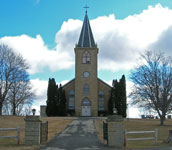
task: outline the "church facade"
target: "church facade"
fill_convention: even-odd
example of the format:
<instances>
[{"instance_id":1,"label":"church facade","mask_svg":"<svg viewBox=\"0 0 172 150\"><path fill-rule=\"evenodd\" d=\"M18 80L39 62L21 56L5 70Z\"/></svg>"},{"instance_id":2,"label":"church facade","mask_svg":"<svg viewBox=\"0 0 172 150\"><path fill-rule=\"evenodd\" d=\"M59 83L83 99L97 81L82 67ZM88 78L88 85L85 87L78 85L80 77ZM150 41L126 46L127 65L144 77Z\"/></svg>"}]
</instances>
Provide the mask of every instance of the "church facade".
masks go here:
<instances>
[{"instance_id":1,"label":"church facade","mask_svg":"<svg viewBox=\"0 0 172 150\"><path fill-rule=\"evenodd\" d=\"M97 116L104 113L108 111L108 102L110 97L111 91L111 87L102 80L98 78L97 65L97 61L99 49L95 43L93 35L89 21L87 11L86 12L82 28L80 35L79 40L74 49L75 55L75 78L63 86L64 91L65 90L67 102L67 109L72 112L74 112L75 117L76 116Z\"/></svg>"}]
</instances>

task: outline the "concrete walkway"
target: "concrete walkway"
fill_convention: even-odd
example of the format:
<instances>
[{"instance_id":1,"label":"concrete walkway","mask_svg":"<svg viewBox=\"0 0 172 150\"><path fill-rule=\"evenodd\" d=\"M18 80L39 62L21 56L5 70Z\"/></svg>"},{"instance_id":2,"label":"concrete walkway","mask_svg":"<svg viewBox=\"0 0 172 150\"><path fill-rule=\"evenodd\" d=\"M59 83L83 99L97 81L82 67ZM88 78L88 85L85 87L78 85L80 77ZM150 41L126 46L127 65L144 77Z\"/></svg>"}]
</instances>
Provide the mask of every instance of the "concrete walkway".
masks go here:
<instances>
[{"instance_id":1,"label":"concrete walkway","mask_svg":"<svg viewBox=\"0 0 172 150\"><path fill-rule=\"evenodd\" d=\"M62 132L46 145L45 150L107 150L112 150L112 148L110 148L100 142L97 137L96 129L94 125L93 119L84 118L84 119L73 120L67 127L66 129L62 131Z\"/></svg>"}]
</instances>

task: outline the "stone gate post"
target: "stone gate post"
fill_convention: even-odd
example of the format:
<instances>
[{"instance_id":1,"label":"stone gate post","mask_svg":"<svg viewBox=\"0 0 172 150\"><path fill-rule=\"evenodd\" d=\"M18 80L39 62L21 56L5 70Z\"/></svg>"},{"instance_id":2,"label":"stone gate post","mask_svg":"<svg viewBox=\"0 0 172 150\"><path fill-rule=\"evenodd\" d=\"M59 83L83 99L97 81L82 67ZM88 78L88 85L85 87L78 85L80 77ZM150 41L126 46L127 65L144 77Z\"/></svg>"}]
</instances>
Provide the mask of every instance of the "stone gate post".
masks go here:
<instances>
[{"instance_id":1,"label":"stone gate post","mask_svg":"<svg viewBox=\"0 0 172 150\"><path fill-rule=\"evenodd\" d=\"M41 105L40 108L40 116L43 117L47 117L46 111L46 107L48 106L45 105Z\"/></svg>"},{"instance_id":2,"label":"stone gate post","mask_svg":"<svg viewBox=\"0 0 172 150\"><path fill-rule=\"evenodd\" d=\"M26 116L24 120L25 120L25 145L36 145L40 144L40 127L41 119L40 121L39 116Z\"/></svg>"},{"instance_id":3,"label":"stone gate post","mask_svg":"<svg viewBox=\"0 0 172 150\"><path fill-rule=\"evenodd\" d=\"M113 116L109 116L107 120L108 128L108 146L120 147L124 147L124 127L123 120L122 116L116 115L111 115Z\"/></svg>"}]
</instances>

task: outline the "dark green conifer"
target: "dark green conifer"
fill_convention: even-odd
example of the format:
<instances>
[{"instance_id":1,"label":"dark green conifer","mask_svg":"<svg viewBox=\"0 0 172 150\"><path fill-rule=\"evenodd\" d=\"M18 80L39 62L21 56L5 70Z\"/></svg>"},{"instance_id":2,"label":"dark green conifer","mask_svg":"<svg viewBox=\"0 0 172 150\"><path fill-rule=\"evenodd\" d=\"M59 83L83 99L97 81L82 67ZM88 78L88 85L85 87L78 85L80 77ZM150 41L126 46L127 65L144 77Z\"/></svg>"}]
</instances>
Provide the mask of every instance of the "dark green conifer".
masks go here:
<instances>
[{"instance_id":1,"label":"dark green conifer","mask_svg":"<svg viewBox=\"0 0 172 150\"><path fill-rule=\"evenodd\" d=\"M125 119L127 115L126 113L127 105L126 88L126 83L125 76L123 75L120 81L121 91L121 106L122 114L121 114Z\"/></svg>"},{"instance_id":2,"label":"dark green conifer","mask_svg":"<svg viewBox=\"0 0 172 150\"><path fill-rule=\"evenodd\" d=\"M49 80L47 92L47 101L46 114L49 116L55 116L55 111L56 107L55 106L55 102L56 88L56 84L54 78L51 79L50 77Z\"/></svg>"},{"instance_id":3,"label":"dark green conifer","mask_svg":"<svg viewBox=\"0 0 172 150\"><path fill-rule=\"evenodd\" d=\"M116 110L117 108L117 113L118 115L122 115L125 119L126 115L126 107L127 109L126 104L126 87L125 76L123 75L119 82L117 80L113 80L112 86L110 99L109 100L108 107L109 111L108 109L110 115L113 114L113 108L115 105Z\"/></svg>"},{"instance_id":4,"label":"dark green conifer","mask_svg":"<svg viewBox=\"0 0 172 150\"><path fill-rule=\"evenodd\" d=\"M113 97L112 99L113 95L113 86L111 89L111 93L108 103L108 114L111 115L113 114L113 106L112 108L113 104Z\"/></svg>"},{"instance_id":5,"label":"dark green conifer","mask_svg":"<svg viewBox=\"0 0 172 150\"><path fill-rule=\"evenodd\" d=\"M62 87L60 83L59 94L59 114L58 115L62 116L66 116L67 111L66 108L66 101L65 92Z\"/></svg>"}]
</instances>

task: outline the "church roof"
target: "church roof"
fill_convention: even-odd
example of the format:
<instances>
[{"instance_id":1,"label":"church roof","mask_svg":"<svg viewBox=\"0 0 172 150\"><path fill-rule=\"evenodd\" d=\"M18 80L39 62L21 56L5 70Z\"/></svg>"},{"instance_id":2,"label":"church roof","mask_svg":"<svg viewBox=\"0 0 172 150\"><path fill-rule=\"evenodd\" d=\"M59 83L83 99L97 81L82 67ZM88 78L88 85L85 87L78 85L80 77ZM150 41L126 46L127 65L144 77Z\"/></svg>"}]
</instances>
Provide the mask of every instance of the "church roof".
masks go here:
<instances>
[{"instance_id":1,"label":"church roof","mask_svg":"<svg viewBox=\"0 0 172 150\"><path fill-rule=\"evenodd\" d=\"M105 85L110 88L113 88L111 86L99 78L98 77L98 81L99 81Z\"/></svg>"},{"instance_id":2,"label":"church roof","mask_svg":"<svg viewBox=\"0 0 172 150\"><path fill-rule=\"evenodd\" d=\"M82 47L80 48L86 47L90 48L92 47L96 47L96 46L92 32L89 21L87 13L87 10L86 12L82 28L80 36L77 47Z\"/></svg>"}]
</instances>

